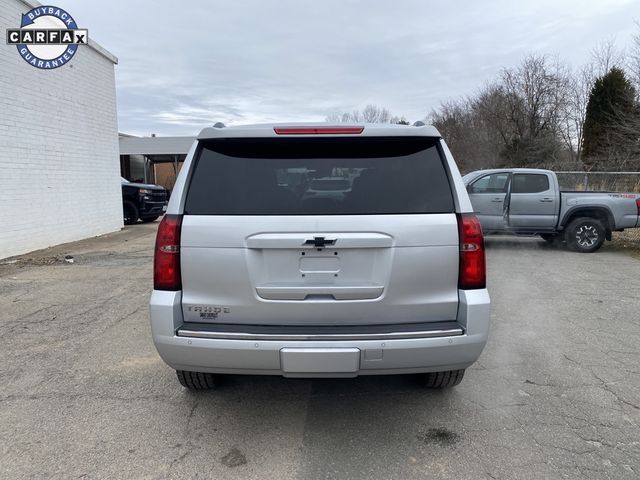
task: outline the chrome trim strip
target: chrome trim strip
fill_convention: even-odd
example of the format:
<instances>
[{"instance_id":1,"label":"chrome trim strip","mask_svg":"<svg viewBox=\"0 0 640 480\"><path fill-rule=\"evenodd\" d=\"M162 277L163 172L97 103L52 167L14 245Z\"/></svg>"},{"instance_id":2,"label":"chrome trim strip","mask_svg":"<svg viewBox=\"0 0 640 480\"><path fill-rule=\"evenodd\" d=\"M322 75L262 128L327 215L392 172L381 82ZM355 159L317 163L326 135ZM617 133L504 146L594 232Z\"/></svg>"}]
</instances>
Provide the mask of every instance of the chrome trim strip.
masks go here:
<instances>
[{"instance_id":1,"label":"chrome trim strip","mask_svg":"<svg viewBox=\"0 0 640 480\"><path fill-rule=\"evenodd\" d=\"M182 329L177 329L177 336L184 337L218 339L241 340L284 341L294 341L311 340L320 341L343 340L379 340L402 339L431 338L436 337L459 336L463 335L463 329L457 326L457 328L421 331L380 333L370 334L363 333L361 334L258 334L235 332L223 332L201 331Z\"/></svg>"}]
</instances>

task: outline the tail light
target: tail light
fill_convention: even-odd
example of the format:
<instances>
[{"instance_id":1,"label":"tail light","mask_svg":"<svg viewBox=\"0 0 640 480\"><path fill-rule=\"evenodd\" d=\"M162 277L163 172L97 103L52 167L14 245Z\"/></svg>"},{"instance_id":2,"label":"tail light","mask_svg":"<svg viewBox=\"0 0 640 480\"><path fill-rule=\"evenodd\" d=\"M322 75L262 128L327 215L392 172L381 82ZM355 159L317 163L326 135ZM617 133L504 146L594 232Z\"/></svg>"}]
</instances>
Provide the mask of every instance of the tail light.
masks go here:
<instances>
[{"instance_id":1,"label":"tail light","mask_svg":"<svg viewBox=\"0 0 640 480\"><path fill-rule=\"evenodd\" d=\"M637 198L636 201L637 210L639 217L640 215L640 198Z\"/></svg>"},{"instance_id":2,"label":"tail light","mask_svg":"<svg viewBox=\"0 0 640 480\"><path fill-rule=\"evenodd\" d=\"M275 127L274 132L279 135L297 135L320 134L361 134L365 128L361 126L347 127L329 127L321 126L319 127Z\"/></svg>"},{"instance_id":3,"label":"tail light","mask_svg":"<svg viewBox=\"0 0 640 480\"><path fill-rule=\"evenodd\" d=\"M480 223L477 217L473 214L458 214L459 239L460 243L459 284L459 289L480 289L486 287L486 270L484 240Z\"/></svg>"},{"instance_id":4,"label":"tail light","mask_svg":"<svg viewBox=\"0 0 640 480\"><path fill-rule=\"evenodd\" d=\"M154 258L154 289L174 291L181 290L180 249L180 240L182 219L182 215L174 215L166 214L159 225L157 233Z\"/></svg>"}]
</instances>

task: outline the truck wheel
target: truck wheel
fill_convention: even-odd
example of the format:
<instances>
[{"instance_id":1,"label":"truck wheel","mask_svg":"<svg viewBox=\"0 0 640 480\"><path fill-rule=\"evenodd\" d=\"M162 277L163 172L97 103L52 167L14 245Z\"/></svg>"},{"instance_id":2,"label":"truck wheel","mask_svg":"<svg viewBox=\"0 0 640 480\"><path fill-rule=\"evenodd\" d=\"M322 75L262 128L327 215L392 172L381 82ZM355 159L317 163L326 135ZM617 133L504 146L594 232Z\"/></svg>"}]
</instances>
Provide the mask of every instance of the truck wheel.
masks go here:
<instances>
[{"instance_id":1,"label":"truck wheel","mask_svg":"<svg viewBox=\"0 0 640 480\"><path fill-rule=\"evenodd\" d=\"M139 213L137 208L133 202L129 201L123 201L123 211L124 223L127 225L135 224L139 218Z\"/></svg>"},{"instance_id":2,"label":"truck wheel","mask_svg":"<svg viewBox=\"0 0 640 480\"><path fill-rule=\"evenodd\" d=\"M156 220L157 220L158 216L153 216L155 217L145 217L141 219L143 223L147 223L152 222Z\"/></svg>"},{"instance_id":3,"label":"truck wheel","mask_svg":"<svg viewBox=\"0 0 640 480\"><path fill-rule=\"evenodd\" d=\"M181 385L186 388L192 390L205 390L217 388L219 381L218 376L211 373L176 370L177 377Z\"/></svg>"},{"instance_id":4,"label":"truck wheel","mask_svg":"<svg viewBox=\"0 0 640 480\"><path fill-rule=\"evenodd\" d=\"M424 386L428 388L436 388L440 389L453 387L459 384L462 380L464 376L465 370L461 368L461 370L438 372L432 372L424 375Z\"/></svg>"},{"instance_id":5,"label":"truck wheel","mask_svg":"<svg viewBox=\"0 0 640 480\"><path fill-rule=\"evenodd\" d=\"M540 237L548 243L552 244L560 241L560 237L558 235L554 234L540 234Z\"/></svg>"},{"instance_id":6,"label":"truck wheel","mask_svg":"<svg viewBox=\"0 0 640 480\"><path fill-rule=\"evenodd\" d=\"M565 230L565 240L570 250L582 253L589 253L594 252L601 247L605 240L605 229L600 220L589 217L581 217L575 219L570 222Z\"/></svg>"}]
</instances>

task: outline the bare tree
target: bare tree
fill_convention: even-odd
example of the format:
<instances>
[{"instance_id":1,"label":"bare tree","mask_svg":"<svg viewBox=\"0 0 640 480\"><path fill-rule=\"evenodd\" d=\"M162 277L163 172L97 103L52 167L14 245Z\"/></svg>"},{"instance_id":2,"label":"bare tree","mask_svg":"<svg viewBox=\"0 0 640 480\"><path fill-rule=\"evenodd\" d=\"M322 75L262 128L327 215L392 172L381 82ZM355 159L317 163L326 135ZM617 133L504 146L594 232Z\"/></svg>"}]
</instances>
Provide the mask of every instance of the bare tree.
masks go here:
<instances>
[{"instance_id":1,"label":"bare tree","mask_svg":"<svg viewBox=\"0 0 640 480\"><path fill-rule=\"evenodd\" d=\"M615 39L612 38L598 42L592 49L591 52L592 62L594 66L596 76L603 76L613 68L617 67L621 68L624 63L624 54L616 47Z\"/></svg>"},{"instance_id":2,"label":"bare tree","mask_svg":"<svg viewBox=\"0 0 640 480\"><path fill-rule=\"evenodd\" d=\"M477 144L476 136L477 132L473 127L472 113L469 101L462 99L463 100L451 101L442 103L438 109L432 111L428 119L439 131L447 143L460 167L462 171L483 168L484 166L476 154Z\"/></svg>"},{"instance_id":3,"label":"bare tree","mask_svg":"<svg viewBox=\"0 0 640 480\"><path fill-rule=\"evenodd\" d=\"M567 73L566 80L566 100L562 105L562 109L560 113L559 129L558 131L561 138L567 149L567 153L573 165L568 168L577 169L581 168L582 152L582 148L584 133L584 123L589 95L595 79L594 65L590 63Z\"/></svg>"},{"instance_id":4,"label":"bare tree","mask_svg":"<svg viewBox=\"0 0 640 480\"><path fill-rule=\"evenodd\" d=\"M505 144L509 142L510 136L505 108L504 91L498 83L487 84L473 97L442 103L438 109L431 112L428 119L440 132L452 151L462 171L494 167L504 163L501 154Z\"/></svg>"},{"instance_id":5,"label":"bare tree","mask_svg":"<svg viewBox=\"0 0 640 480\"><path fill-rule=\"evenodd\" d=\"M627 168L640 169L640 22L635 22L638 28L626 52L617 48L613 39L600 42L591 50L592 62L575 70L555 57L532 54L528 56L516 67L503 69L498 78L470 97L443 103L429 114L429 118L440 131L453 152L462 169L507 166L545 166L551 168L581 169L595 164L584 157L585 123L588 103L596 81L616 68L624 70L635 89L631 88L633 101L622 102L617 108L610 104L608 116L602 120L603 147L597 158L598 165L613 169Z\"/></svg>"},{"instance_id":6,"label":"bare tree","mask_svg":"<svg viewBox=\"0 0 640 480\"><path fill-rule=\"evenodd\" d=\"M334 112L326 117L324 121L331 123L344 123L357 122L357 120L353 120L353 113L340 113ZM360 114L356 112L355 113Z\"/></svg>"},{"instance_id":7,"label":"bare tree","mask_svg":"<svg viewBox=\"0 0 640 480\"><path fill-rule=\"evenodd\" d=\"M640 21L636 21L636 32L632 37L632 41L627 53L627 60L626 65L629 76L636 90L639 102L640 100Z\"/></svg>"},{"instance_id":8,"label":"bare tree","mask_svg":"<svg viewBox=\"0 0 640 480\"><path fill-rule=\"evenodd\" d=\"M403 125L410 125L410 123L406 118L405 116L394 116L390 119L389 123Z\"/></svg>"},{"instance_id":9,"label":"bare tree","mask_svg":"<svg viewBox=\"0 0 640 480\"><path fill-rule=\"evenodd\" d=\"M386 108L382 108L371 104L368 104L362 112L362 120L366 123L389 123L391 119L391 114Z\"/></svg>"},{"instance_id":10,"label":"bare tree","mask_svg":"<svg viewBox=\"0 0 640 480\"><path fill-rule=\"evenodd\" d=\"M325 117L325 122L332 123L340 123L341 121L341 114L335 112L330 114Z\"/></svg>"},{"instance_id":11,"label":"bare tree","mask_svg":"<svg viewBox=\"0 0 640 480\"><path fill-rule=\"evenodd\" d=\"M558 135L560 115L566 101L566 77L561 65L557 60L553 63L546 55L532 55L526 57L516 69L503 69L501 76L501 83L503 87L505 105L502 107L507 116L509 131L509 138L504 138L506 142L503 154L514 165L543 165L557 160L559 151Z\"/></svg>"},{"instance_id":12,"label":"bare tree","mask_svg":"<svg viewBox=\"0 0 640 480\"><path fill-rule=\"evenodd\" d=\"M393 116L388 109L371 104L368 104L362 111L358 110L342 113L334 113L326 117L326 122L337 123L399 123L402 121L406 122L406 118L402 117Z\"/></svg>"},{"instance_id":13,"label":"bare tree","mask_svg":"<svg viewBox=\"0 0 640 480\"><path fill-rule=\"evenodd\" d=\"M568 96L569 79L568 70L560 62L541 55L528 55L517 68L505 68L497 81L486 85L472 98L442 104L439 110L431 113L431 120L441 132L461 164L462 168L479 168L495 166L540 166L558 163L564 156L562 130ZM573 139L573 133L566 132L566 143Z\"/></svg>"}]
</instances>

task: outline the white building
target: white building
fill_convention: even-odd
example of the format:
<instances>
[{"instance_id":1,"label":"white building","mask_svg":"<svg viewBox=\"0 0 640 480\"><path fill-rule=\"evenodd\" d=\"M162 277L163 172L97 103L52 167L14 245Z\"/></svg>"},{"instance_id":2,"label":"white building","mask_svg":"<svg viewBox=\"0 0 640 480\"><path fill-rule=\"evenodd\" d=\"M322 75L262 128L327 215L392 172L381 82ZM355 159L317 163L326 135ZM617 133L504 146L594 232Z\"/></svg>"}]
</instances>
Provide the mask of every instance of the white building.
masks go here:
<instances>
[{"instance_id":1,"label":"white building","mask_svg":"<svg viewBox=\"0 0 640 480\"><path fill-rule=\"evenodd\" d=\"M117 58L94 42L87 46L80 46L70 62L54 70L42 70L27 63L19 54L16 46L0 41L0 259L55 245L119 230L123 226L114 69ZM0 37L5 38L7 28L20 28L21 16L39 3L25 0L0 0ZM76 18L79 27L91 29Z\"/></svg>"}]
</instances>

